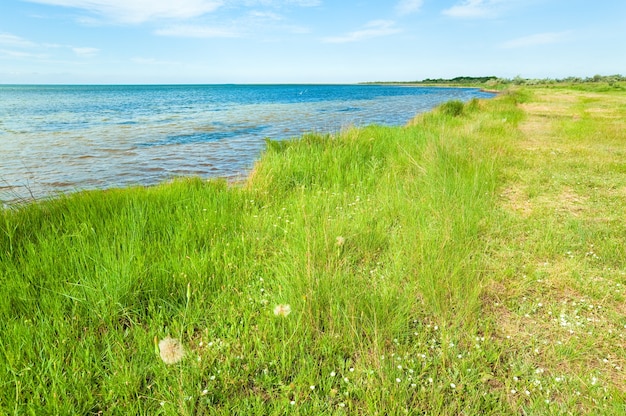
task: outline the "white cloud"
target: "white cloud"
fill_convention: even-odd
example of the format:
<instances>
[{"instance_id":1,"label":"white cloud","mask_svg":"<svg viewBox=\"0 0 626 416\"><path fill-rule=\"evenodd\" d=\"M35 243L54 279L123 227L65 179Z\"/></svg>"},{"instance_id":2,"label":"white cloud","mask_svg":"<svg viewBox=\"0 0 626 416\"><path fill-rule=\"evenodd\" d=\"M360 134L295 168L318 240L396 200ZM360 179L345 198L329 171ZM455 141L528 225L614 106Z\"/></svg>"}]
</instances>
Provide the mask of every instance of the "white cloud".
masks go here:
<instances>
[{"instance_id":1,"label":"white cloud","mask_svg":"<svg viewBox=\"0 0 626 416\"><path fill-rule=\"evenodd\" d=\"M395 11L401 15L405 15L417 12L420 10L423 4L423 0L401 0L396 4Z\"/></svg>"},{"instance_id":2,"label":"white cloud","mask_svg":"<svg viewBox=\"0 0 626 416\"><path fill-rule=\"evenodd\" d=\"M500 6L503 2L503 0L463 0L462 2L450 8L443 11L445 15L456 18L489 18L497 16L500 10Z\"/></svg>"},{"instance_id":3,"label":"white cloud","mask_svg":"<svg viewBox=\"0 0 626 416\"><path fill-rule=\"evenodd\" d=\"M99 51L99 49L90 47L72 47L73 52L77 55L83 57L91 57L96 55Z\"/></svg>"},{"instance_id":4,"label":"white cloud","mask_svg":"<svg viewBox=\"0 0 626 416\"><path fill-rule=\"evenodd\" d=\"M509 49L528 47L533 46L550 44L559 43L565 40L569 32L546 32L522 37L505 42L500 45L502 48Z\"/></svg>"},{"instance_id":5,"label":"white cloud","mask_svg":"<svg viewBox=\"0 0 626 416\"><path fill-rule=\"evenodd\" d=\"M24 0L31 2L50 5L81 9L113 21L123 23L141 23L149 20L162 19L184 19L196 17L214 11L224 3L220 0L99 0Z\"/></svg>"},{"instance_id":6,"label":"white cloud","mask_svg":"<svg viewBox=\"0 0 626 416\"><path fill-rule=\"evenodd\" d=\"M387 20L376 20L365 25L363 29L351 32L341 36L323 38L324 42L331 43L342 43L355 42L378 37L391 35L400 32L401 30L395 26L395 22Z\"/></svg>"}]
</instances>

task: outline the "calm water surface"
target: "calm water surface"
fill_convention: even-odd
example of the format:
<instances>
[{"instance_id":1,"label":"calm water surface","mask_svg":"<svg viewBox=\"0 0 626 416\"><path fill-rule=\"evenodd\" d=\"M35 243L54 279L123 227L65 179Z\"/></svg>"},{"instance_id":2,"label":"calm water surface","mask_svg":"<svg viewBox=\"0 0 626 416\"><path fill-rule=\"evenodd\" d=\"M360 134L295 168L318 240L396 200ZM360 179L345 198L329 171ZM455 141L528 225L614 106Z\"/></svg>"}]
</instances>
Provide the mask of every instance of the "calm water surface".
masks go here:
<instances>
[{"instance_id":1,"label":"calm water surface","mask_svg":"<svg viewBox=\"0 0 626 416\"><path fill-rule=\"evenodd\" d=\"M264 138L286 139L312 131L333 133L347 126L372 124L403 125L418 113L426 111L443 102L453 99L466 100L493 96L477 89L465 88L438 88L367 85L199 85L195 86L0 86L0 201L46 196L83 189L104 188L139 184L150 185L178 176L242 178L246 175L264 147Z\"/></svg>"}]
</instances>

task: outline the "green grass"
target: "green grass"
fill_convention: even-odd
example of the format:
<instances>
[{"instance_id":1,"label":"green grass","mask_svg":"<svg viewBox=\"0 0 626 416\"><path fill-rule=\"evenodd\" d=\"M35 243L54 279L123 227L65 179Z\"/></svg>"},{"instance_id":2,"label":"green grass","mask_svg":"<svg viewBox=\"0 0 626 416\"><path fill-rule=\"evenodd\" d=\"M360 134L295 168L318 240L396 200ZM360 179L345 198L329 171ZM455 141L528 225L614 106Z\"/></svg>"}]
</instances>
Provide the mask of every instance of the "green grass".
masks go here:
<instances>
[{"instance_id":1,"label":"green grass","mask_svg":"<svg viewBox=\"0 0 626 416\"><path fill-rule=\"evenodd\" d=\"M86 192L0 211L0 284L0 414L329 414L623 414L626 408L624 375L626 314L623 305L626 285L624 207L624 134L619 126L625 115L626 94L532 88L504 94L495 100L448 104L401 127L370 126L330 135L310 135L288 142L271 142L246 184L232 187L221 181L182 179L155 187ZM168 335L181 340L187 352L179 363L168 365L161 361L156 343ZM274 316L275 305L290 304L291 314Z\"/></svg>"}]
</instances>

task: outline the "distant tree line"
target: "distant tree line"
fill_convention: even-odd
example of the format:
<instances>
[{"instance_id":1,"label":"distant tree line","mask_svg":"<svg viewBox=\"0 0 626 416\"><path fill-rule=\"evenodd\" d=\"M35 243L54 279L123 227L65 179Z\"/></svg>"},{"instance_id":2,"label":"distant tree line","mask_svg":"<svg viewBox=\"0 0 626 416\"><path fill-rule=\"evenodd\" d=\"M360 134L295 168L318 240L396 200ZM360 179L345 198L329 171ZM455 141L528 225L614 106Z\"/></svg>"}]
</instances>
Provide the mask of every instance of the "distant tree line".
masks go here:
<instances>
[{"instance_id":1,"label":"distant tree line","mask_svg":"<svg viewBox=\"0 0 626 416\"><path fill-rule=\"evenodd\" d=\"M467 76L460 76L454 78L448 79L444 79L440 78L436 79L429 78L421 81L415 83L432 84L484 84L489 82L498 80L498 77L494 76L473 77Z\"/></svg>"},{"instance_id":2,"label":"distant tree line","mask_svg":"<svg viewBox=\"0 0 626 416\"><path fill-rule=\"evenodd\" d=\"M500 79L495 76L472 77L468 76L460 76L455 78L447 79L442 78L432 79L430 78L418 81L386 81L366 82L363 84L423 84L427 85L431 84L435 84L439 85L443 84L456 85L466 85L471 84L482 85L491 82L496 82Z\"/></svg>"},{"instance_id":3,"label":"distant tree line","mask_svg":"<svg viewBox=\"0 0 626 416\"><path fill-rule=\"evenodd\" d=\"M589 84L593 83L600 84L606 84L617 87L622 82L626 82L626 77L619 74L615 75L596 75L584 78L580 77L570 77L559 79L552 78L534 79L524 78L517 76L511 79L492 76L473 77L469 76L461 76L449 79L439 78L429 78L418 81L390 82L369 82L365 84L395 84L442 85L477 85L481 86L516 85L534 85L567 84Z\"/></svg>"},{"instance_id":4,"label":"distant tree line","mask_svg":"<svg viewBox=\"0 0 626 416\"><path fill-rule=\"evenodd\" d=\"M570 77L559 79L546 78L542 79L529 79L518 76L512 79L497 79L502 83L506 84L525 85L556 84L565 83L569 84L592 83L607 83L610 85L626 81L626 77L619 74L611 75L606 76L600 75L595 75L592 77L581 78L583 77Z\"/></svg>"}]
</instances>

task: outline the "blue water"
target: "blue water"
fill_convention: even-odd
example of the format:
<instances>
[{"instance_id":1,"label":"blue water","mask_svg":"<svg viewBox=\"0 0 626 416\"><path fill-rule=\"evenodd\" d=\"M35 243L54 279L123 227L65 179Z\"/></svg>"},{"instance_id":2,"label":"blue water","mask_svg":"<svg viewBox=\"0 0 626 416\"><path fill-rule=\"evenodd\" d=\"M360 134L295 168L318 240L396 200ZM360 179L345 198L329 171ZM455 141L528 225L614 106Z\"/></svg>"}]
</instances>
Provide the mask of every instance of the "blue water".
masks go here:
<instances>
[{"instance_id":1,"label":"blue water","mask_svg":"<svg viewBox=\"0 0 626 416\"><path fill-rule=\"evenodd\" d=\"M0 200L38 198L81 189L104 188L139 184L150 185L178 176L223 177L236 180L245 177L263 149L265 138L286 139L311 131L334 133L345 127L370 124L403 125L418 113L426 111L443 102L454 99L466 100L493 96L477 89L363 85L177 85L173 86L0 86Z\"/></svg>"}]
</instances>

